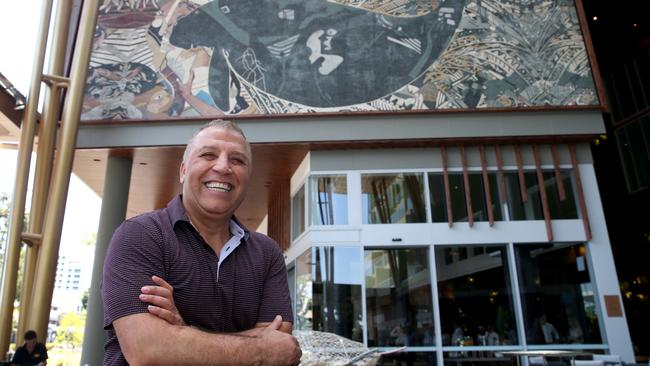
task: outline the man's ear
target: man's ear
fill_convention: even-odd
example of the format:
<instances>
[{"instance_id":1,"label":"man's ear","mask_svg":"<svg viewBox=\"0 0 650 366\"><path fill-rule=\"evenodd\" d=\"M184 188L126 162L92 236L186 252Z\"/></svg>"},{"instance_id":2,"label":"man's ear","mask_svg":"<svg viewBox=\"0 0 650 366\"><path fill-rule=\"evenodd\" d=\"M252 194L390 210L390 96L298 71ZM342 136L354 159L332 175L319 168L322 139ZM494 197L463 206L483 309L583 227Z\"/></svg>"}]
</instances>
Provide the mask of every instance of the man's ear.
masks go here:
<instances>
[{"instance_id":1,"label":"man's ear","mask_svg":"<svg viewBox=\"0 0 650 366\"><path fill-rule=\"evenodd\" d=\"M185 171L186 170L184 162L182 162L180 166L179 173L179 180L180 184L182 184L184 183L184 179Z\"/></svg>"}]
</instances>

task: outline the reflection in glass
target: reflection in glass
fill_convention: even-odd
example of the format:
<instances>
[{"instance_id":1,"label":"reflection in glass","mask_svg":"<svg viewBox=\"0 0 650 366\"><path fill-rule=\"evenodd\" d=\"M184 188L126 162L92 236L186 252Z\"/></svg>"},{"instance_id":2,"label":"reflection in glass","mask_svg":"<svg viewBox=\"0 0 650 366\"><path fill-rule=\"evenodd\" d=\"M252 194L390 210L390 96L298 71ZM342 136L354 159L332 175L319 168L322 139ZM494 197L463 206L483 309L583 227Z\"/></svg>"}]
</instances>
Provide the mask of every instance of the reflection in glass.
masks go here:
<instances>
[{"instance_id":1,"label":"reflection in glass","mask_svg":"<svg viewBox=\"0 0 650 366\"><path fill-rule=\"evenodd\" d=\"M313 330L312 325L312 307L313 293L312 289L313 285L312 270L312 251L311 248L297 258L295 263L295 290L296 294L295 303L295 322L294 329L301 330Z\"/></svg>"},{"instance_id":2,"label":"reflection in glass","mask_svg":"<svg viewBox=\"0 0 650 366\"><path fill-rule=\"evenodd\" d=\"M352 340L363 342L361 294L362 268L362 255L360 247L347 247L343 246L329 247L316 247L312 249L314 277L313 286L313 330L332 332Z\"/></svg>"},{"instance_id":3,"label":"reflection in glass","mask_svg":"<svg viewBox=\"0 0 650 366\"><path fill-rule=\"evenodd\" d=\"M292 200L292 239L295 239L301 234L305 231L305 189L304 184L293 197Z\"/></svg>"},{"instance_id":4,"label":"reflection in glass","mask_svg":"<svg viewBox=\"0 0 650 366\"><path fill-rule=\"evenodd\" d=\"M310 202L309 206L310 214L310 225L344 225L348 223L347 202L347 180L345 175L335 175L333 176L312 176L310 180Z\"/></svg>"},{"instance_id":5,"label":"reflection in glass","mask_svg":"<svg viewBox=\"0 0 650 366\"><path fill-rule=\"evenodd\" d=\"M524 204L521 198L521 192L517 173L505 173L506 187L508 194L508 201L511 218L513 220L543 220L543 211L536 172L525 172L525 179L528 196L528 201ZM572 177L571 171L562 171L562 179L566 196L564 201L560 200L557 182L553 171L543 172L545 191L546 191L550 215L552 219L573 219L578 218L577 208L573 192Z\"/></svg>"},{"instance_id":6,"label":"reflection in glass","mask_svg":"<svg viewBox=\"0 0 650 366\"><path fill-rule=\"evenodd\" d=\"M510 357L498 352L480 351L452 351L448 352L443 352L444 361L443 362L444 366L493 366L519 366L519 364L516 357ZM557 365L559 366L564 364L558 362ZM549 362L549 364L554 364L556 363ZM534 365L532 362L528 365ZM534 366L542 366L541 364Z\"/></svg>"},{"instance_id":7,"label":"reflection in glass","mask_svg":"<svg viewBox=\"0 0 650 366\"><path fill-rule=\"evenodd\" d=\"M452 216L453 222L467 222L467 209L465 199L464 186L464 182L462 174L450 174L449 177L450 187L450 191L452 210Z\"/></svg>"},{"instance_id":8,"label":"reflection in glass","mask_svg":"<svg viewBox=\"0 0 650 366\"><path fill-rule=\"evenodd\" d=\"M488 203L485 192L485 186L482 173L473 173L469 175L470 187L470 191L473 213L474 221L489 221L488 211L489 209ZM495 221L502 221L502 212L498 190L498 186L496 173L487 173L493 215Z\"/></svg>"},{"instance_id":9,"label":"reflection in glass","mask_svg":"<svg viewBox=\"0 0 650 366\"><path fill-rule=\"evenodd\" d=\"M422 223L426 221L423 180L423 174L407 174L366 174L362 175L363 220L363 224L400 223Z\"/></svg>"},{"instance_id":10,"label":"reflection in glass","mask_svg":"<svg viewBox=\"0 0 650 366\"><path fill-rule=\"evenodd\" d=\"M582 244L522 244L516 246L517 265L519 277L527 340L529 344L574 343L601 344L598 316L596 311L595 297L586 260L586 247Z\"/></svg>"},{"instance_id":11,"label":"reflection in glass","mask_svg":"<svg viewBox=\"0 0 650 366\"><path fill-rule=\"evenodd\" d=\"M545 186L549 207L549 211L552 219L574 219L578 218L577 208L573 193L572 180L571 171L562 171L562 180L566 196L564 201L560 200L557 182L554 172L550 171L543 173L545 181Z\"/></svg>"},{"instance_id":12,"label":"reflection in glass","mask_svg":"<svg viewBox=\"0 0 650 366\"><path fill-rule=\"evenodd\" d=\"M521 192L518 173L516 172L505 173L505 181L508 198L508 204L510 215L510 220L544 220L542 209L541 200L537 186L536 172L524 172L527 200L524 204L521 196Z\"/></svg>"},{"instance_id":13,"label":"reflection in glass","mask_svg":"<svg viewBox=\"0 0 650 366\"><path fill-rule=\"evenodd\" d=\"M443 174L437 173L429 173L428 179L430 200L432 222L447 222L448 220L446 198Z\"/></svg>"},{"instance_id":14,"label":"reflection in glass","mask_svg":"<svg viewBox=\"0 0 650 366\"><path fill-rule=\"evenodd\" d=\"M445 197L444 178L442 173L429 173L428 177L432 216L432 222L448 222L448 217ZM450 188L450 197L452 208L452 216L454 222L468 222L464 180L462 173L453 173L449 174ZM469 173L470 196L472 204L473 216L474 221L489 221L487 199L485 194L485 190L482 173ZM495 222L503 220L502 210L499 197L496 173L488 173L488 177L493 214Z\"/></svg>"},{"instance_id":15,"label":"reflection in glass","mask_svg":"<svg viewBox=\"0 0 650 366\"><path fill-rule=\"evenodd\" d=\"M433 366L437 365L436 355L435 352L402 352L395 354L382 356L378 365L404 366L413 365L422 365Z\"/></svg>"},{"instance_id":16,"label":"reflection in glass","mask_svg":"<svg viewBox=\"0 0 650 366\"><path fill-rule=\"evenodd\" d=\"M368 333L368 346L435 346L433 327L432 300L428 254L428 248L402 248L400 249L365 249L365 268L366 302Z\"/></svg>"},{"instance_id":17,"label":"reflection in glass","mask_svg":"<svg viewBox=\"0 0 650 366\"><path fill-rule=\"evenodd\" d=\"M519 344L516 327L510 277L508 266L507 251L505 245L493 245L489 246L436 246L436 267L438 283L438 290L443 346L490 346Z\"/></svg>"}]
</instances>

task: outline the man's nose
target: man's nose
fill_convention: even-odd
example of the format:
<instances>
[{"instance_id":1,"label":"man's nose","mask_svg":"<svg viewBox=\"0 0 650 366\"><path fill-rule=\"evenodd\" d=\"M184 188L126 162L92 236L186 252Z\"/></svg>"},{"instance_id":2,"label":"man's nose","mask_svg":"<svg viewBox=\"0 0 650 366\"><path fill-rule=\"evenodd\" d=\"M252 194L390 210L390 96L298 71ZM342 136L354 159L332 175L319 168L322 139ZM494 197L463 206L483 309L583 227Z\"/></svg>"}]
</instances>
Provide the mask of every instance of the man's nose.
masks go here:
<instances>
[{"instance_id":1,"label":"man's nose","mask_svg":"<svg viewBox=\"0 0 650 366\"><path fill-rule=\"evenodd\" d=\"M225 174L231 172L230 162L227 156L225 156L222 154L215 160L212 169L217 172L221 174Z\"/></svg>"}]
</instances>

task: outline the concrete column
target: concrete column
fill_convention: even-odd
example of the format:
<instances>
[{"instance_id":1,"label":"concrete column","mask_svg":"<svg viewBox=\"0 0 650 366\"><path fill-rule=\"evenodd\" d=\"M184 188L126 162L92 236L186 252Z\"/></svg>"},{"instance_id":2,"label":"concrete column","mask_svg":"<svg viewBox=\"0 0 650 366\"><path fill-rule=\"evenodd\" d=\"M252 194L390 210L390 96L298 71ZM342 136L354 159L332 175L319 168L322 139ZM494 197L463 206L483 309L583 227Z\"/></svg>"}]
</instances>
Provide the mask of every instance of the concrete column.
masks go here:
<instances>
[{"instance_id":1,"label":"concrete column","mask_svg":"<svg viewBox=\"0 0 650 366\"><path fill-rule=\"evenodd\" d=\"M592 164L580 164L579 167L590 224L592 231L592 240L588 242L590 273L593 277L592 282L596 287L597 303L601 316L601 332L604 336L603 343L607 344L609 353L620 355L625 363L635 363L635 359L630 335L622 302L619 284L604 215L594 168Z\"/></svg>"},{"instance_id":2,"label":"concrete column","mask_svg":"<svg viewBox=\"0 0 650 366\"><path fill-rule=\"evenodd\" d=\"M109 243L115 230L125 219L127 206L132 164L132 159L117 157L108 157L99 224L96 243L91 286L89 293L88 306L81 360L81 365L102 366L104 351L103 347L106 339L105 332L103 328L103 306L100 291L104 261Z\"/></svg>"}]
</instances>

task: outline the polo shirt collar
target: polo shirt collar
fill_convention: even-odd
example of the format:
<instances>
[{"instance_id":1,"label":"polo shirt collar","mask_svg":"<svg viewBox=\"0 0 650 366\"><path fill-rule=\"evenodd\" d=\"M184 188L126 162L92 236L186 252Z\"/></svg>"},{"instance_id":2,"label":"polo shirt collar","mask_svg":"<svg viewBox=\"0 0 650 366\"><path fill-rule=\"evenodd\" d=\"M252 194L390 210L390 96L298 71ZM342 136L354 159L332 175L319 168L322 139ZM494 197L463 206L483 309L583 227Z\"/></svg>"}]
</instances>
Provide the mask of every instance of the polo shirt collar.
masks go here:
<instances>
[{"instance_id":1,"label":"polo shirt collar","mask_svg":"<svg viewBox=\"0 0 650 366\"><path fill-rule=\"evenodd\" d=\"M191 223L182 203L182 195L178 195L168 203L167 207L173 228L180 221ZM233 236L237 236L241 238L241 240L246 240L249 238L250 234L249 230L233 215L230 222L230 231ZM237 234L240 232L241 230L241 234Z\"/></svg>"}]
</instances>

